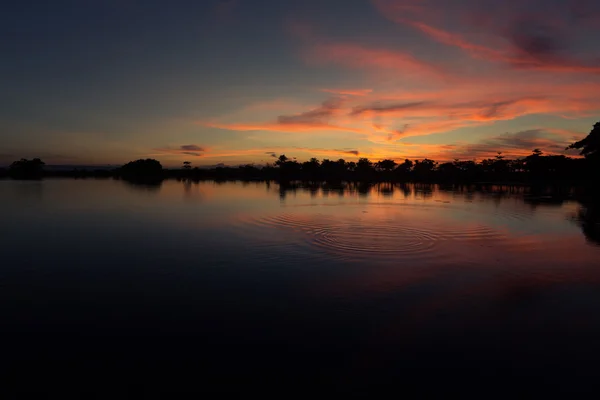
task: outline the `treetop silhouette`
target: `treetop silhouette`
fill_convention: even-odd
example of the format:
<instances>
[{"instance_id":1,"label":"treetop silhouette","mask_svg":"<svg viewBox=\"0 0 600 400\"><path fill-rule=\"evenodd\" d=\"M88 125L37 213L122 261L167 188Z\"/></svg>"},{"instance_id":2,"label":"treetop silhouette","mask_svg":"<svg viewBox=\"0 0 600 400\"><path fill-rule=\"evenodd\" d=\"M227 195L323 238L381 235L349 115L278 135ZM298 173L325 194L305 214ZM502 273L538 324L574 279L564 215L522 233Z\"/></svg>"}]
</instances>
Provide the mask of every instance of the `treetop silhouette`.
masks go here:
<instances>
[{"instance_id":1,"label":"treetop silhouette","mask_svg":"<svg viewBox=\"0 0 600 400\"><path fill-rule=\"evenodd\" d=\"M576 149L581 150L580 154L584 156L588 159L592 159L596 161L600 160L600 122L597 122L592 129L589 134L585 138L570 145L567 149Z\"/></svg>"}]
</instances>

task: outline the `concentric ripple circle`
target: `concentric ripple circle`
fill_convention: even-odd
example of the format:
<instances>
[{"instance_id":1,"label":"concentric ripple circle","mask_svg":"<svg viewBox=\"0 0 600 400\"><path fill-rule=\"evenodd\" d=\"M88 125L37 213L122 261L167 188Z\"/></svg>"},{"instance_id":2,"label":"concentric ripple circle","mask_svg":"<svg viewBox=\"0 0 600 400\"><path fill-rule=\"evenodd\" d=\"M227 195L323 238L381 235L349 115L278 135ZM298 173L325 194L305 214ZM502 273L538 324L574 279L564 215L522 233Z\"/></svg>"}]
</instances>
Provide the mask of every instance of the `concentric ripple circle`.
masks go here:
<instances>
[{"instance_id":1,"label":"concentric ripple circle","mask_svg":"<svg viewBox=\"0 0 600 400\"><path fill-rule=\"evenodd\" d=\"M288 213L254 218L248 217L238 221L240 231L252 231L253 237L265 235L266 240L279 239L283 245L287 246L294 242L298 245L303 244L340 259L366 261L415 259L442 259L449 256L454 247L453 242L489 244L503 239L503 234L482 225L454 224L433 221L423 224L423 218L418 219L419 227L415 221L407 220L394 216L374 216L358 212L337 216L331 214L309 213Z\"/></svg>"}]
</instances>

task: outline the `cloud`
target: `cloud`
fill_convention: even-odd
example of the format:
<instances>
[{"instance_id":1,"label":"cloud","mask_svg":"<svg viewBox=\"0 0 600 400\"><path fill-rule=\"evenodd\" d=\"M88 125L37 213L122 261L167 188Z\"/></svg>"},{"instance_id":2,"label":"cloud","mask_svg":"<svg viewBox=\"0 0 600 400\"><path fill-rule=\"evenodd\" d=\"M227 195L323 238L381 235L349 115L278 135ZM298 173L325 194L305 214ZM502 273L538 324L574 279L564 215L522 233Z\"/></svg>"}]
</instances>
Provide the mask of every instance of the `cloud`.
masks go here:
<instances>
[{"instance_id":1,"label":"cloud","mask_svg":"<svg viewBox=\"0 0 600 400\"><path fill-rule=\"evenodd\" d=\"M377 114L395 113L395 112L407 110L414 108L420 108L428 103L421 101L417 102L398 104L393 104L385 105L378 103L368 106L358 106L353 108L350 115L355 116L368 113Z\"/></svg>"},{"instance_id":2,"label":"cloud","mask_svg":"<svg viewBox=\"0 0 600 400\"><path fill-rule=\"evenodd\" d=\"M373 0L374 4L383 16L395 22L414 28L439 43L460 49L474 58L503 64L518 69L527 69L563 73L581 73L600 74L600 68L596 60L581 60L572 55L567 54L568 47L565 40L569 32L559 27L567 25L564 14L568 14L568 10L554 9L548 6L546 10L535 9L515 11L517 7L504 9L500 6L486 3L486 7L478 10L477 18L467 18L472 6L447 8L447 1L425 1L414 7L403 7L408 2L400 0ZM460 21L463 30L469 32L467 36L433 24L441 18L435 18L442 11L451 16L447 20ZM499 25L496 21L508 22L509 26ZM476 38L484 43L478 43L466 36Z\"/></svg>"},{"instance_id":3,"label":"cloud","mask_svg":"<svg viewBox=\"0 0 600 400\"><path fill-rule=\"evenodd\" d=\"M408 75L419 75L433 77L442 77L446 75L443 70L427 62L418 59L409 53L404 51L372 47L367 48L357 44L349 43L318 43L310 46L306 48L302 55L306 62L313 65L336 64L352 68L363 69L387 69Z\"/></svg>"},{"instance_id":4,"label":"cloud","mask_svg":"<svg viewBox=\"0 0 600 400\"><path fill-rule=\"evenodd\" d=\"M524 157L531 154L534 149L538 148L547 154L576 156L576 152L564 150L572 142L561 135L557 135L551 130L541 128L537 128L510 133L504 133L491 138L487 138L472 144L453 144L452 147L445 149L441 146L435 156L440 160L450 160L455 158L464 159L479 159L492 157L498 152L502 152L505 157L512 158Z\"/></svg>"},{"instance_id":5,"label":"cloud","mask_svg":"<svg viewBox=\"0 0 600 400\"><path fill-rule=\"evenodd\" d=\"M281 124L303 124L312 125L317 124L317 125L326 123L329 119L337 114L341 110L344 101L340 98L333 98L323 102L320 106L312 110L295 115L279 116L277 120Z\"/></svg>"},{"instance_id":6,"label":"cloud","mask_svg":"<svg viewBox=\"0 0 600 400\"><path fill-rule=\"evenodd\" d=\"M583 112L589 112L600 109L600 100L583 96L576 97L565 96L550 96L534 95L519 97L508 97L491 93L485 98L469 101L428 100L405 103L384 102L355 106L349 115L358 118L371 118L373 131L370 137L371 141L382 143L414 136L421 136L439 133L443 133L458 129L486 125L494 122L511 120L528 115L541 114L567 115L571 113L576 115Z\"/></svg>"},{"instance_id":7,"label":"cloud","mask_svg":"<svg viewBox=\"0 0 600 400\"><path fill-rule=\"evenodd\" d=\"M506 158L520 158L531 154L533 149L539 148L546 154L577 156L577 151L565 151L566 145L574 142L563 132L558 133L553 129L535 128L516 132L509 132L500 134L471 143L460 142L441 144L428 144L403 142L401 147L388 145L384 145L365 155L375 160L386 158L392 158L398 161L408 158L413 159L429 158L441 162L451 161L455 159L466 160L494 158L500 151ZM575 139L584 137L586 134L576 134Z\"/></svg>"},{"instance_id":8,"label":"cloud","mask_svg":"<svg viewBox=\"0 0 600 400\"><path fill-rule=\"evenodd\" d=\"M361 155L359 154L361 153L357 150L334 150L341 153L346 154L357 156Z\"/></svg>"},{"instance_id":9,"label":"cloud","mask_svg":"<svg viewBox=\"0 0 600 400\"><path fill-rule=\"evenodd\" d=\"M345 100L341 98L331 98L321 103L321 105L313 109L308 111L290 115L279 115L274 122L258 123L223 123L213 122L205 123L206 126L222 129L237 131L273 131L282 132L339 131L359 133L364 133L363 129L341 126L330 123L330 120L337 116L341 116L344 112L344 106Z\"/></svg>"},{"instance_id":10,"label":"cloud","mask_svg":"<svg viewBox=\"0 0 600 400\"><path fill-rule=\"evenodd\" d=\"M189 145L181 145L180 148L181 150L188 151L197 151L202 152L206 151L202 147L192 144Z\"/></svg>"},{"instance_id":11,"label":"cloud","mask_svg":"<svg viewBox=\"0 0 600 400\"><path fill-rule=\"evenodd\" d=\"M246 124L242 123L238 124L214 123L205 123L206 126L220 129L236 131L263 131L286 132L294 133L311 132L317 132L338 131L360 133L364 133L364 130L350 127L344 127L335 125L318 123L285 123L275 122L273 123Z\"/></svg>"},{"instance_id":12,"label":"cloud","mask_svg":"<svg viewBox=\"0 0 600 400\"><path fill-rule=\"evenodd\" d=\"M331 149L295 146L284 147L286 146L276 147L272 146L268 148L232 149L211 149L210 153L206 154L202 159L212 162L219 161L230 158L237 158L236 162L247 163L253 160L262 159L262 161L267 161L262 157L267 156L268 159L277 158L282 154L285 154L292 159L296 159L295 155L302 152L304 156L302 160L307 159L315 155L321 157L329 156L334 157L350 156L357 157L362 153L359 150L351 148ZM310 156L305 155L307 152Z\"/></svg>"},{"instance_id":13,"label":"cloud","mask_svg":"<svg viewBox=\"0 0 600 400\"><path fill-rule=\"evenodd\" d=\"M508 37L517 50L525 55L533 57L537 59L551 59L556 58L558 52L562 47L560 42L561 34L554 29L549 24L544 24L532 18L523 18L516 21L508 32Z\"/></svg>"},{"instance_id":14,"label":"cloud","mask_svg":"<svg viewBox=\"0 0 600 400\"><path fill-rule=\"evenodd\" d=\"M374 91L371 89L321 89L322 92L330 93L338 95L359 96L366 96L372 93Z\"/></svg>"},{"instance_id":15,"label":"cloud","mask_svg":"<svg viewBox=\"0 0 600 400\"><path fill-rule=\"evenodd\" d=\"M185 145L181 145L177 147L166 147L153 149L158 152L158 155L187 155L195 157L201 157L207 152L207 148L193 144L189 144Z\"/></svg>"},{"instance_id":16,"label":"cloud","mask_svg":"<svg viewBox=\"0 0 600 400\"><path fill-rule=\"evenodd\" d=\"M407 75L416 75L434 77L445 77L444 71L431 63L418 58L409 52L404 50L392 49L379 46L366 46L350 41L337 41L320 38L312 26L296 21L288 21L286 26L289 33L301 42L300 57L308 64L312 66L318 66L335 64L348 68L374 70L378 71L389 70ZM351 95L365 95L364 91L357 92L352 90L341 94ZM331 90L334 94L338 91ZM326 89L323 91L331 91Z\"/></svg>"},{"instance_id":17,"label":"cloud","mask_svg":"<svg viewBox=\"0 0 600 400\"><path fill-rule=\"evenodd\" d=\"M353 149L325 149L321 148L299 147L294 147L293 150L299 150L312 153L319 155L325 155L338 156L349 155L357 157L361 154L359 150Z\"/></svg>"}]
</instances>

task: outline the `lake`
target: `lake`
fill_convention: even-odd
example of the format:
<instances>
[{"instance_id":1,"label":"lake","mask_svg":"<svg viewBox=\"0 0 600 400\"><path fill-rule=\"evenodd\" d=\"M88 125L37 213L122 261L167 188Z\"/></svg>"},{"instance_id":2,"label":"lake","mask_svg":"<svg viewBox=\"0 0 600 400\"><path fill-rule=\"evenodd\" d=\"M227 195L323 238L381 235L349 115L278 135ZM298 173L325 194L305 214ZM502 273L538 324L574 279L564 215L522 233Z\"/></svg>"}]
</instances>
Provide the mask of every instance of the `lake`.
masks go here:
<instances>
[{"instance_id":1,"label":"lake","mask_svg":"<svg viewBox=\"0 0 600 400\"><path fill-rule=\"evenodd\" d=\"M183 390L235 392L278 390L283 397L305 389L357 394L383 390L445 394L452 391L479 390L483 397L504 390L515 392L577 393L594 389L600 370L600 244L596 235L598 220L585 221L597 212L567 196L556 198L524 188L456 188L451 190L434 185L295 185L166 181L156 186L136 185L116 180L48 180L40 181L0 181L1 251L0 284L5 382L20 382L21 389L123 393L126 384L133 391Z\"/></svg>"}]
</instances>

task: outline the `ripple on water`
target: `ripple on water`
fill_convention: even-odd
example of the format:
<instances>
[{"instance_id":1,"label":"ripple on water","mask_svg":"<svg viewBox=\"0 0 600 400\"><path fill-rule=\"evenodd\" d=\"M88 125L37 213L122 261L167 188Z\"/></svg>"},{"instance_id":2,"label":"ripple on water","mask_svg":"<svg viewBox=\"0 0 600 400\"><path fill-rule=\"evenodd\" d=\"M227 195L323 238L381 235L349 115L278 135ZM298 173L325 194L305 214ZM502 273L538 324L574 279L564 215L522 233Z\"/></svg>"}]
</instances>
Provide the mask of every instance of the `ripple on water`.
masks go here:
<instances>
[{"instance_id":1,"label":"ripple on water","mask_svg":"<svg viewBox=\"0 0 600 400\"><path fill-rule=\"evenodd\" d=\"M423 226L411 225L410 221L404 221L399 218L365 218L362 213L354 216L336 217L330 215L316 214L312 215L289 213L279 215L253 218L245 218L239 221L238 229L253 233L253 237L264 237L273 240L274 232L280 231L298 233L300 237L296 244L304 243L338 259L365 261L415 259L423 260L442 259L456 253L456 246L452 246L452 242L473 243L491 243L505 239L502 233L481 225L442 224L434 221ZM278 240L283 240L281 236L275 234Z\"/></svg>"}]
</instances>

